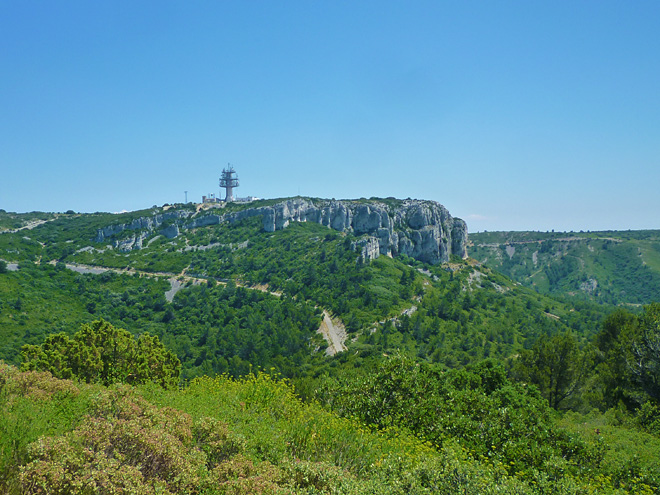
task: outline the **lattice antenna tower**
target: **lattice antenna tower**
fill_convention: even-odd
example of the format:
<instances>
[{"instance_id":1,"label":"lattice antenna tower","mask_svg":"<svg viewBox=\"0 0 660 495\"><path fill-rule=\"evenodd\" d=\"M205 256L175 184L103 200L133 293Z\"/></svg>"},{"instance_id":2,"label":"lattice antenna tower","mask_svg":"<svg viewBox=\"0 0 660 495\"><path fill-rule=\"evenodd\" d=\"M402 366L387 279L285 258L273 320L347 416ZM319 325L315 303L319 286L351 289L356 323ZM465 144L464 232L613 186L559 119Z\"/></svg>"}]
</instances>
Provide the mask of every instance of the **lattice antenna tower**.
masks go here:
<instances>
[{"instance_id":1,"label":"lattice antenna tower","mask_svg":"<svg viewBox=\"0 0 660 495\"><path fill-rule=\"evenodd\" d=\"M239 180L233 167L231 164L228 164L227 168L223 169L221 179L220 177L219 183L220 187L226 190L225 202L231 202L234 200L233 193L233 187L239 187Z\"/></svg>"}]
</instances>

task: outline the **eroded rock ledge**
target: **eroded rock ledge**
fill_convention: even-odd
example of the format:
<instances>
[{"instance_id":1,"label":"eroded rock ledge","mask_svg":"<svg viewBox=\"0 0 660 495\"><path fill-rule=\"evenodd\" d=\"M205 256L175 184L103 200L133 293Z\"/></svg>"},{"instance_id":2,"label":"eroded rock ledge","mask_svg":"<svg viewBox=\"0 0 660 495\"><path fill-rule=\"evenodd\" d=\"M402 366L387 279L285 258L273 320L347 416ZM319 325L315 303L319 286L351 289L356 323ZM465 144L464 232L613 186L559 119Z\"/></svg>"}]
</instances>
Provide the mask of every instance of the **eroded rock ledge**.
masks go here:
<instances>
[{"instance_id":1,"label":"eroded rock ledge","mask_svg":"<svg viewBox=\"0 0 660 495\"><path fill-rule=\"evenodd\" d=\"M113 225L98 230L95 242L102 242L125 231L137 231L132 235L113 242L114 246L123 251L142 248L142 241L156 232L169 238L175 238L184 230L219 224L224 222L233 223L250 217L261 216L264 230L270 232L286 228L291 222L315 222L340 232L349 232L362 237L355 242L354 247L362 252L365 259L373 259L382 254L392 256L403 254L415 259L433 264L446 262L452 254L466 259L467 227L463 220L451 216L445 207L434 201L410 200L387 202L376 200L341 201L294 198L269 206L255 207L223 214L204 212L197 213L190 210L176 210L137 219L130 223Z\"/></svg>"}]
</instances>

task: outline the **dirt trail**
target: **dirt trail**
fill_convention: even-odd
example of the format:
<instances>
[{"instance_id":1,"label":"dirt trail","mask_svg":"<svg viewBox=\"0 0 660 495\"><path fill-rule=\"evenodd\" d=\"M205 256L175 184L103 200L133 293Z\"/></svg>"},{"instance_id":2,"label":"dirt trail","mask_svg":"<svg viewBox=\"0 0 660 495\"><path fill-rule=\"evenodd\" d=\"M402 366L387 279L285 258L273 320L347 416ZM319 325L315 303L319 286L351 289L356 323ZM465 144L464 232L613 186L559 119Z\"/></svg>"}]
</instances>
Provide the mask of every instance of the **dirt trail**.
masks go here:
<instances>
[{"instance_id":1,"label":"dirt trail","mask_svg":"<svg viewBox=\"0 0 660 495\"><path fill-rule=\"evenodd\" d=\"M508 246L530 244L539 244L550 241L569 242L573 242L593 240L607 240L619 243L624 241L622 239L610 237L602 237L598 236L594 237L587 237L577 236L575 237L563 237L543 239L531 240L507 241L502 243L488 243L472 244L481 247L493 247L498 248L502 246L507 246L507 254L508 252ZM511 258L512 254L509 255Z\"/></svg>"},{"instance_id":2,"label":"dirt trail","mask_svg":"<svg viewBox=\"0 0 660 495\"><path fill-rule=\"evenodd\" d=\"M10 229L0 230L0 234L8 233L16 233L23 230L31 230L38 226L57 219L59 217L53 217L55 218L44 220L36 220L30 221L23 226L16 229Z\"/></svg>"},{"instance_id":3,"label":"dirt trail","mask_svg":"<svg viewBox=\"0 0 660 495\"><path fill-rule=\"evenodd\" d=\"M171 289L165 292L165 297L168 302L172 302L176 293L180 290L183 289L187 282L191 282L196 285L207 281L205 278L193 277L183 273L179 274L164 272L145 272L132 269L114 268L79 264L75 263L66 263L66 268L81 273L98 274L109 271L122 274L137 274L148 277L167 277L170 283ZM318 331L324 338L328 344L326 351L326 355L334 355L339 352L347 350L345 343L347 336L346 330L342 322L335 318L334 320L326 310L323 310L323 319ZM252 287L240 284L236 286L242 286L252 290L257 290L268 293L277 297L281 297L283 293L276 291L272 291L265 285L257 285ZM218 281L218 283L225 285L225 281ZM416 307L412 307L410 312L415 311ZM57 263L52 260L51 264Z\"/></svg>"},{"instance_id":4,"label":"dirt trail","mask_svg":"<svg viewBox=\"0 0 660 495\"><path fill-rule=\"evenodd\" d=\"M333 320L328 312L324 310L323 313L323 320L317 332L322 335L329 345L326 350L326 355L332 356L347 349L344 343L347 337L347 333L343 324L337 319Z\"/></svg>"},{"instance_id":5,"label":"dirt trail","mask_svg":"<svg viewBox=\"0 0 660 495\"><path fill-rule=\"evenodd\" d=\"M171 286L170 290L165 292L165 297L168 302L173 302L174 297L177 292L183 287L183 283L174 277L169 279L170 284Z\"/></svg>"}]
</instances>

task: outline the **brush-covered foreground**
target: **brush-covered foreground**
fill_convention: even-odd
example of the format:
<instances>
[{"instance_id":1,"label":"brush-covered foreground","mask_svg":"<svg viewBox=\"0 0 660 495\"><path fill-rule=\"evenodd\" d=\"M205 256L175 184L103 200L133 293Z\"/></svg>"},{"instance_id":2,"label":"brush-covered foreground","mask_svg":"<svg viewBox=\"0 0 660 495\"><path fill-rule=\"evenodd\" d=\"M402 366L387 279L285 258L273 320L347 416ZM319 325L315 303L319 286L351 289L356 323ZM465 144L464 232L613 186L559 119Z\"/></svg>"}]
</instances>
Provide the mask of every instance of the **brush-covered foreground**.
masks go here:
<instances>
[{"instance_id":1,"label":"brush-covered foreground","mask_svg":"<svg viewBox=\"0 0 660 495\"><path fill-rule=\"evenodd\" d=\"M107 387L57 379L46 372L21 372L12 366L0 364L0 492L13 494L92 493L134 494L169 493L245 494L264 493L336 494L499 493L654 493L658 487L657 459L660 443L657 437L613 425L614 419L603 416L586 418L583 431L576 427L584 418L572 418L567 429L561 429L550 421L547 405L537 398L542 417L527 417L525 428L547 428L547 432L519 430L515 423L506 434L513 445L527 435L555 437L546 447L530 444L518 463L507 461L494 450L507 447L506 443L473 449L459 433L438 424L445 432L441 441L429 442L400 427L374 429L356 418L342 418L315 403L302 403L288 383L264 374L235 379L225 376L197 378L181 389L167 390L154 385L133 386L118 384ZM480 415L505 415L507 410L480 411L477 406L491 400L486 381L464 393L442 398L446 411L456 410L452 420L459 431ZM534 454L546 458L546 466L537 470L526 458ZM558 442L573 451L548 456ZM513 418L522 411L513 401L507 405ZM629 457L618 459L617 452L624 444ZM445 383L446 392L456 385L457 375ZM504 392L511 402L515 386ZM602 431L597 436L591 429L594 424ZM494 425L484 424L486 431Z\"/></svg>"}]
</instances>

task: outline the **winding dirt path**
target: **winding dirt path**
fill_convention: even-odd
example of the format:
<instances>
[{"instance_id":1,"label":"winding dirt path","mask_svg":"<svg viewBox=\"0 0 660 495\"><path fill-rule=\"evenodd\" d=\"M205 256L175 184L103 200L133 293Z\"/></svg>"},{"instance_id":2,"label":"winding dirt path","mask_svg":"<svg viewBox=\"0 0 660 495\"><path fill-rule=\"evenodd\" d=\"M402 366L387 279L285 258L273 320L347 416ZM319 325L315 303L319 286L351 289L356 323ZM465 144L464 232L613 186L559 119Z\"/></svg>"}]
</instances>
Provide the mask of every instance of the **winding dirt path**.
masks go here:
<instances>
[{"instance_id":1,"label":"winding dirt path","mask_svg":"<svg viewBox=\"0 0 660 495\"><path fill-rule=\"evenodd\" d=\"M7 234L16 233L23 230L31 230L40 225L56 220L59 217L55 217L50 219L44 220L33 220L28 222L21 227L14 229L6 229L0 230L0 234Z\"/></svg>"},{"instance_id":2,"label":"winding dirt path","mask_svg":"<svg viewBox=\"0 0 660 495\"><path fill-rule=\"evenodd\" d=\"M109 271L121 274L136 274L147 277L167 277L170 283L170 290L165 292L165 297L168 302L172 302L176 293L185 287L186 281L195 284L205 283L207 279L185 275L185 271L179 274L164 272L148 272L131 269L115 268L73 263L66 263L66 268L79 273L100 274ZM326 355L332 356L347 349L346 345L347 333L343 323L337 318L333 319L327 311L323 309L323 319L317 332L321 334L328 344ZM282 297L282 292L272 291L265 285L258 285L253 287L236 283L240 286L250 289L268 293L277 297ZM226 285L226 281L216 281L221 284ZM414 311L416 307L410 309Z\"/></svg>"},{"instance_id":3,"label":"winding dirt path","mask_svg":"<svg viewBox=\"0 0 660 495\"><path fill-rule=\"evenodd\" d=\"M347 338L347 333L343 324L337 319L333 320L328 312L324 310L323 313L323 319L319 328L318 331L324 338L329 345L326 350L326 355L332 356L347 349L345 342Z\"/></svg>"}]
</instances>

